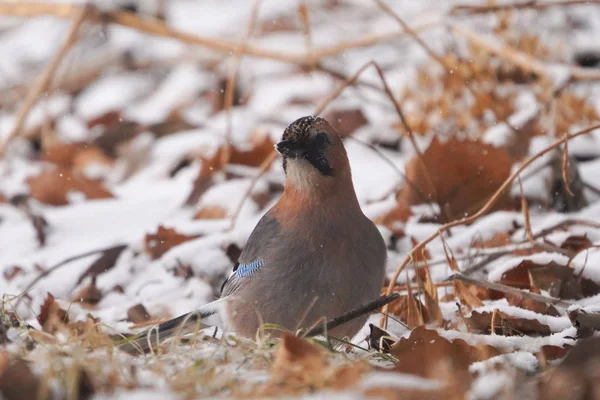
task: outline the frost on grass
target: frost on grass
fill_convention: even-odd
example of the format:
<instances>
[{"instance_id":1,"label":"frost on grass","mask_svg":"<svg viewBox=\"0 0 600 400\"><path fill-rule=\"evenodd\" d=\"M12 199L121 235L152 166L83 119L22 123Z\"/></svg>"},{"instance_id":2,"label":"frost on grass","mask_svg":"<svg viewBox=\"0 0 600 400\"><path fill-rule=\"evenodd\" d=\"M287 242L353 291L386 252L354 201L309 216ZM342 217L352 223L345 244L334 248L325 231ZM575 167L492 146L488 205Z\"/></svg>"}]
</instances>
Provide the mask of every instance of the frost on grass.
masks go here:
<instances>
[{"instance_id":1,"label":"frost on grass","mask_svg":"<svg viewBox=\"0 0 600 400\"><path fill-rule=\"evenodd\" d=\"M596 81L568 82L573 64L585 65L594 74L600 10L591 4L478 11L470 6L432 0L392 5L394 10L417 29L427 48L409 36L400 36L397 21L374 4L348 1L262 3L247 45L265 51L233 61L236 56L115 25L87 23L53 79L50 92L41 95L27 114L23 128L0 160L0 321L0 394L5 398L135 398L264 397L339 398L552 398L568 392L569 398L592 398L598 391L597 375L600 284L600 167L600 129L583 135L532 163L497 199L487 213L469 225L460 225L430 242L395 283L401 297L389 306L388 333L366 325L352 341L257 336L255 342L206 330L156 344L151 354L131 356L114 346L128 335L213 301L256 223L283 191L283 171L279 161L267 162L285 126L298 117L314 113L326 97L369 60L379 63L407 122L403 124L374 69L369 69L321 112L345 137L358 199L366 214L376 222L388 245L388 279L412 248L448 222L475 214L522 163L559 138L599 122L600 88ZM2 18L1 31L0 137L4 141L14 127L23 100L64 36L67 22L52 17ZM226 2L135 2L134 13L142 18L154 16L181 31L235 43L242 39L252 10L249 2L230 0ZM511 62L510 54L496 53L439 26L440 15L538 61L547 69L541 75ZM296 57L303 65L274 59L302 55L309 50L322 58ZM470 276L476 284L447 280L458 271ZM378 326L379 315L372 315L368 322Z\"/></svg>"}]
</instances>

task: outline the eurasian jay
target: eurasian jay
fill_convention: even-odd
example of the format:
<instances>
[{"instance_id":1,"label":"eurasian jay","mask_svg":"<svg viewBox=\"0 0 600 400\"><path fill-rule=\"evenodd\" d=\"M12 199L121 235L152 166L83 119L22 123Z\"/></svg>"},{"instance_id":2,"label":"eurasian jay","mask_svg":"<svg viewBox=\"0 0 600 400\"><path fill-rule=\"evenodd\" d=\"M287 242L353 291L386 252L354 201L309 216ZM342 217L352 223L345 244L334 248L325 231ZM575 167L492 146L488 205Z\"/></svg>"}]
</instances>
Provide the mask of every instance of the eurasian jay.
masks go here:
<instances>
[{"instance_id":1,"label":"eurasian jay","mask_svg":"<svg viewBox=\"0 0 600 400\"><path fill-rule=\"evenodd\" d=\"M284 192L280 199L260 220L250 236L231 274L223 284L221 299L207 305L196 311L168 321L149 331L150 341L147 333L130 344L143 349L172 334L185 322L201 320L202 327L214 320L243 337L254 338L262 324L275 324L293 331L302 328L310 328L372 301L378 297L383 285L387 252L385 243L377 228L362 212L354 190L349 163L342 139L332 126L323 118L308 116L297 120L286 128L276 148L282 155L285 174ZM329 333L333 336L352 338L366 322L366 315L339 326Z\"/></svg>"}]
</instances>

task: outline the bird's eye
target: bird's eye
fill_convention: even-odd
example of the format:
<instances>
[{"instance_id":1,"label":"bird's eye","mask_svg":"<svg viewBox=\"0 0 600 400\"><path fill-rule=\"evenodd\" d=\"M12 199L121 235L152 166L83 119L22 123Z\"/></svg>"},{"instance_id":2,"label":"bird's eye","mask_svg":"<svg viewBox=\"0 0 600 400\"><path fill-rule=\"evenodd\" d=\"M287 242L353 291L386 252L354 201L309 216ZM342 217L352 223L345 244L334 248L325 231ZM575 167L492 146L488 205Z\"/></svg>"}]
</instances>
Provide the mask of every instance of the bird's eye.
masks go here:
<instances>
[{"instance_id":1,"label":"bird's eye","mask_svg":"<svg viewBox=\"0 0 600 400\"><path fill-rule=\"evenodd\" d=\"M316 135L315 142L318 147L324 147L329 141L326 134L324 133L320 133Z\"/></svg>"}]
</instances>

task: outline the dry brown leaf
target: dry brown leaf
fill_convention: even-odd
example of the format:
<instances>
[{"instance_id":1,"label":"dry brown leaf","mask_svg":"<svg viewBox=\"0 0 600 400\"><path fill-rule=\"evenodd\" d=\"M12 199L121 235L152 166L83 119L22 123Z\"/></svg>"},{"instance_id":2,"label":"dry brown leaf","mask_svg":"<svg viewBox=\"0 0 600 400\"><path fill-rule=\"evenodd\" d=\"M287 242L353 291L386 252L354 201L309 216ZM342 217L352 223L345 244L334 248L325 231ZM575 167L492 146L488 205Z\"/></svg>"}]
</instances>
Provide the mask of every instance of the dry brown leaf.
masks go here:
<instances>
[{"instance_id":1,"label":"dry brown leaf","mask_svg":"<svg viewBox=\"0 0 600 400\"><path fill-rule=\"evenodd\" d=\"M570 251L575 254L583 250L588 248L594 244L586 235L573 235L566 238L560 246L560 248Z\"/></svg>"},{"instance_id":2,"label":"dry brown leaf","mask_svg":"<svg viewBox=\"0 0 600 400\"><path fill-rule=\"evenodd\" d=\"M194 215L194 219L222 219L226 218L228 214L226 210L219 206L207 206L199 209L197 213Z\"/></svg>"},{"instance_id":3,"label":"dry brown leaf","mask_svg":"<svg viewBox=\"0 0 600 400\"><path fill-rule=\"evenodd\" d=\"M78 171L83 171L89 165L95 163L105 165L112 165L115 161L106 155L96 145L80 142L75 143L62 143L45 148L41 160L52 163L59 167L72 168Z\"/></svg>"},{"instance_id":4,"label":"dry brown leaf","mask_svg":"<svg viewBox=\"0 0 600 400\"><path fill-rule=\"evenodd\" d=\"M461 382L468 389L471 378L468 368L473 362L482 361L500 354L498 350L490 346L473 347L462 340L457 339L452 342L442 337L434 330L429 330L421 326L413 330L408 338L402 338L392 346L392 354L399 360L394 370L403 373L416 375L426 378L438 379Z\"/></svg>"},{"instance_id":5,"label":"dry brown leaf","mask_svg":"<svg viewBox=\"0 0 600 400\"><path fill-rule=\"evenodd\" d=\"M539 264L527 259L503 274L499 283L523 289L528 289L534 292L538 293L542 290L547 291L551 296L563 299L579 299L583 297L588 297L600 293L600 286L585 278L575 276L574 271L572 268L558 264L552 261L547 264Z\"/></svg>"},{"instance_id":6,"label":"dry brown leaf","mask_svg":"<svg viewBox=\"0 0 600 400\"><path fill-rule=\"evenodd\" d=\"M190 236L181 234L170 228L165 228L163 225L159 225L156 233L152 234L146 234L144 241L145 246L144 247L146 252L153 260L159 258L170 249L185 242L197 238L197 236Z\"/></svg>"},{"instance_id":7,"label":"dry brown leaf","mask_svg":"<svg viewBox=\"0 0 600 400\"><path fill-rule=\"evenodd\" d=\"M192 190L186 201L185 205L195 205L204 193L210 188L213 183L213 178L214 174L222 170L224 166L223 161L222 152L220 148L210 157L201 157L201 168L198 175L194 181Z\"/></svg>"},{"instance_id":8,"label":"dry brown leaf","mask_svg":"<svg viewBox=\"0 0 600 400\"><path fill-rule=\"evenodd\" d=\"M61 167L46 170L37 176L26 179L29 187L31 196L42 203L53 205L64 205L68 204L67 194L71 192L80 192L88 199L98 199L113 198L112 193L105 188L101 183L87 178L79 174L75 174L69 169Z\"/></svg>"},{"instance_id":9,"label":"dry brown leaf","mask_svg":"<svg viewBox=\"0 0 600 400\"><path fill-rule=\"evenodd\" d=\"M498 282L502 284L522 289L530 289L532 285L530 279L529 270L536 267L540 265L533 262L533 261L526 259L519 263L518 265L503 273L500 280Z\"/></svg>"},{"instance_id":10,"label":"dry brown leaf","mask_svg":"<svg viewBox=\"0 0 600 400\"><path fill-rule=\"evenodd\" d=\"M388 304L388 313L405 323L411 329L429 322L430 321L427 309L420 301L412 296L405 295L407 296L402 296ZM381 293L385 295L385 288ZM412 301L408 300L412 297Z\"/></svg>"},{"instance_id":11,"label":"dry brown leaf","mask_svg":"<svg viewBox=\"0 0 600 400\"><path fill-rule=\"evenodd\" d=\"M548 326L539 322L538 320L521 318L510 316L502 312L498 311L494 313L473 311L471 317L464 319L470 332L481 333L487 334L491 333L492 319L494 322L494 333L506 336L513 336L532 335L549 336L552 332Z\"/></svg>"},{"instance_id":12,"label":"dry brown leaf","mask_svg":"<svg viewBox=\"0 0 600 400\"><path fill-rule=\"evenodd\" d=\"M73 169L83 172L88 166L93 165L99 165L110 166L114 164L114 160L106 155L99 148L95 146L90 145L86 145L86 147L82 148L74 154L72 161L72 165Z\"/></svg>"},{"instance_id":13,"label":"dry brown leaf","mask_svg":"<svg viewBox=\"0 0 600 400\"><path fill-rule=\"evenodd\" d=\"M540 314L554 316L558 317L561 316L560 312L553 305L533 300L529 298L525 298L517 295L504 294L504 296L508 302L508 304L517 307L529 310Z\"/></svg>"},{"instance_id":14,"label":"dry brown leaf","mask_svg":"<svg viewBox=\"0 0 600 400\"><path fill-rule=\"evenodd\" d=\"M505 246L511 243L511 235L505 232L496 232L490 239L482 241L481 240L477 240L472 243L472 247L477 248L495 248Z\"/></svg>"},{"instance_id":15,"label":"dry brown leaf","mask_svg":"<svg viewBox=\"0 0 600 400\"><path fill-rule=\"evenodd\" d=\"M137 305L130 307L127 312L128 320L137 324L146 322L151 319L151 317L145 308L142 304L137 304Z\"/></svg>"},{"instance_id":16,"label":"dry brown leaf","mask_svg":"<svg viewBox=\"0 0 600 400\"><path fill-rule=\"evenodd\" d=\"M272 367L272 384L264 388L263 395L271 394L275 394L273 391L277 392L276 386L284 386L292 390L305 389L311 387L323 387L328 378L330 373L327 358L324 352L306 340L287 333L283 333L279 348L276 354Z\"/></svg>"},{"instance_id":17,"label":"dry brown leaf","mask_svg":"<svg viewBox=\"0 0 600 400\"><path fill-rule=\"evenodd\" d=\"M40 312L37 319L41 326L43 331L49 333L53 334L60 328L65 326L69 321L68 313L64 310L56 303L53 295L49 293L40 308Z\"/></svg>"},{"instance_id":18,"label":"dry brown leaf","mask_svg":"<svg viewBox=\"0 0 600 400\"><path fill-rule=\"evenodd\" d=\"M466 140L462 142L454 137L443 143L435 137L421 158L417 156L409 161L406 167L406 179L412 184L405 184L397 195L398 204L409 205L425 204L430 199L439 204L441 211L440 222L449 222L442 216L446 215L451 220L462 218L475 212L487 201L509 176L512 164L511 160L504 150L482 142ZM510 206L509 193L505 192L490 211ZM431 175L432 186L427 176L427 170ZM423 161L427 164L427 169L423 166Z\"/></svg>"},{"instance_id":19,"label":"dry brown leaf","mask_svg":"<svg viewBox=\"0 0 600 400\"><path fill-rule=\"evenodd\" d=\"M122 119L121 115L119 111L110 111L92 119L88 120L87 127L91 129L96 126L103 125L107 126L112 125L119 123Z\"/></svg>"},{"instance_id":20,"label":"dry brown leaf","mask_svg":"<svg viewBox=\"0 0 600 400\"><path fill-rule=\"evenodd\" d=\"M545 360L553 361L564 357L568 352L571 347L572 346L566 345L563 347L551 345L545 345L540 348L540 350L537 355Z\"/></svg>"},{"instance_id":21,"label":"dry brown leaf","mask_svg":"<svg viewBox=\"0 0 600 400\"><path fill-rule=\"evenodd\" d=\"M41 159L43 161L52 163L60 167L65 167L67 168L72 167L74 158L76 153L80 151L84 144L82 143L61 143L44 149Z\"/></svg>"},{"instance_id":22,"label":"dry brown leaf","mask_svg":"<svg viewBox=\"0 0 600 400\"><path fill-rule=\"evenodd\" d=\"M429 268L422 268L423 274L416 274L418 285L422 292L424 298L429 322L435 324L435 326L441 326L443 322L443 315L439 305L437 289L431 278Z\"/></svg>"},{"instance_id":23,"label":"dry brown leaf","mask_svg":"<svg viewBox=\"0 0 600 400\"><path fill-rule=\"evenodd\" d=\"M2 398L6 400L20 400L27 399L48 398L47 388L41 393L42 386L38 377L31 370L28 363L22 359L18 358L4 367L4 370L0 376L0 393Z\"/></svg>"},{"instance_id":24,"label":"dry brown leaf","mask_svg":"<svg viewBox=\"0 0 600 400\"><path fill-rule=\"evenodd\" d=\"M119 148L124 144L134 138L143 131L143 127L136 122L124 121L120 121L117 123L108 125L104 132L93 141L94 146L95 145L105 154L110 157L115 158L119 156Z\"/></svg>"},{"instance_id":25,"label":"dry brown leaf","mask_svg":"<svg viewBox=\"0 0 600 400\"><path fill-rule=\"evenodd\" d=\"M463 302L461 303L473 308L477 307L481 307L483 304L482 300L478 296L478 292L477 288L473 285L468 285L463 282L456 280L453 281L455 295Z\"/></svg>"},{"instance_id":26,"label":"dry brown leaf","mask_svg":"<svg viewBox=\"0 0 600 400\"><path fill-rule=\"evenodd\" d=\"M414 295L413 297L412 290L410 283L407 286L407 294L406 298L407 310L406 322L407 326L411 329L425 324L425 318L424 314L427 310L419 300L417 304L417 300ZM407 282L411 282L408 280L407 278Z\"/></svg>"},{"instance_id":27,"label":"dry brown leaf","mask_svg":"<svg viewBox=\"0 0 600 400\"><path fill-rule=\"evenodd\" d=\"M355 109L335 110L328 113L324 118L329 121L331 125L335 128L342 137L350 136L359 128L368 123L368 122L364 114L360 108L353 108Z\"/></svg>"},{"instance_id":28,"label":"dry brown leaf","mask_svg":"<svg viewBox=\"0 0 600 400\"><path fill-rule=\"evenodd\" d=\"M539 399L557 399L592 400L597 399L600 392L600 338L597 337L580 340L575 347L571 349L561 364L541 376L539 380Z\"/></svg>"},{"instance_id":29,"label":"dry brown leaf","mask_svg":"<svg viewBox=\"0 0 600 400\"><path fill-rule=\"evenodd\" d=\"M243 150L239 149L234 146L232 148L230 163L256 167L260 166L263 162L274 150L274 143L269 136L257 131L251 134L250 141L250 148L247 150Z\"/></svg>"},{"instance_id":30,"label":"dry brown leaf","mask_svg":"<svg viewBox=\"0 0 600 400\"><path fill-rule=\"evenodd\" d=\"M95 278L92 278L90 284L81 289L73 298L73 301L78 302L85 305L92 306L97 304L103 298L103 294L97 287Z\"/></svg>"}]
</instances>

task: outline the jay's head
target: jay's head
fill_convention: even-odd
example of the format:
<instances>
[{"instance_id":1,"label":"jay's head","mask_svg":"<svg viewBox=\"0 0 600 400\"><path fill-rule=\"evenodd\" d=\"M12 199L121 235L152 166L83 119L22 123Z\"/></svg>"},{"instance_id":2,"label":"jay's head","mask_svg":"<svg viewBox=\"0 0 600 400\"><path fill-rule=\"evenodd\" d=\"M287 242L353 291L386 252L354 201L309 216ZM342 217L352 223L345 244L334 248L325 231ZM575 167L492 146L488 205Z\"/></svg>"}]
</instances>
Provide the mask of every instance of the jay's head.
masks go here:
<instances>
[{"instance_id":1,"label":"jay's head","mask_svg":"<svg viewBox=\"0 0 600 400\"><path fill-rule=\"evenodd\" d=\"M349 166L347 156L340 136L330 124L324 119L319 117L307 116L296 120L285 129L282 139L276 146L277 150L282 154L284 169L289 182L301 188L330 184L349 174Z\"/></svg>"}]
</instances>

